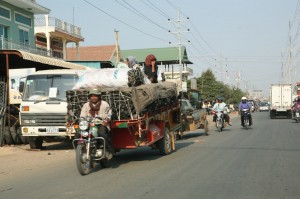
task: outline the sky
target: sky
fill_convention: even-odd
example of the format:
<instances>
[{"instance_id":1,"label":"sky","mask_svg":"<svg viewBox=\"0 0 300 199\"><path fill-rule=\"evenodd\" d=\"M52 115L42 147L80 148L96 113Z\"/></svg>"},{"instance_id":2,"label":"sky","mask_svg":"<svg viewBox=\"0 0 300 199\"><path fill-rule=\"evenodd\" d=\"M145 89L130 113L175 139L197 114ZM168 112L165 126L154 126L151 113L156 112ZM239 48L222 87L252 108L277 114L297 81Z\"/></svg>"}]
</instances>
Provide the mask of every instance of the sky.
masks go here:
<instances>
[{"instance_id":1,"label":"sky","mask_svg":"<svg viewBox=\"0 0 300 199\"><path fill-rule=\"evenodd\" d=\"M294 58L290 60L288 49L297 49L298 39L297 33L300 22L299 0L176 0L50 0L37 0L37 3L51 10L50 15L80 27L85 40L79 44L82 46L115 45L115 29L119 35L119 45L122 50L150 48L159 48L171 46L185 45L187 50L189 60L193 62L189 67L193 69L195 77L200 76L202 72L211 69L219 80L233 87L238 87L245 91L258 90L263 90L265 96L269 95L270 85L287 81L296 81L300 74L297 70L297 61L296 57L298 50L294 50ZM289 64L292 77L288 79L286 70ZM178 38L179 33L178 26L179 16L180 20L181 43ZM289 36L293 42L289 43Z\"/></svg>"}]
</instances>

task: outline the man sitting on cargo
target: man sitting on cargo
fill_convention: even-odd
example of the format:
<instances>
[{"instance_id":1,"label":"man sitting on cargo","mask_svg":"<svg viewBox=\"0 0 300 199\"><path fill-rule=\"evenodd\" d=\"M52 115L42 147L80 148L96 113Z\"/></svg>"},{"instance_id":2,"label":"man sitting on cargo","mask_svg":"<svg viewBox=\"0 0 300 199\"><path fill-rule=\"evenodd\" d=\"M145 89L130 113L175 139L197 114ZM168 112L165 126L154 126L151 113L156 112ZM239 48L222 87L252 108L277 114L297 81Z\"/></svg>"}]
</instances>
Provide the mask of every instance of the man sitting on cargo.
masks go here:
<instances>
[{"instance_id":1,"label":"man sitting on cargo","mask_svg":"<svg viewBox=\"0 0 300 199\"><path fill-rule=\"evenodd\" d=\"M108 128L109 126L109 122L111 118L111 110L109 104L105 101L101 100L101 92L96 89L91 89L93 90L90 90L88 95L89 101L84 104L81 110L80 118L81 117L85 117L89 116L93 117L97 116L102 117L103 121L102 125L99 126L98 131L98 136L104 138L106 143L107 149L106 153L105 155L107 159L111 159L113 156L113 148L111 142L111 136L110 132Z\"/></svg>"}]
</instances>

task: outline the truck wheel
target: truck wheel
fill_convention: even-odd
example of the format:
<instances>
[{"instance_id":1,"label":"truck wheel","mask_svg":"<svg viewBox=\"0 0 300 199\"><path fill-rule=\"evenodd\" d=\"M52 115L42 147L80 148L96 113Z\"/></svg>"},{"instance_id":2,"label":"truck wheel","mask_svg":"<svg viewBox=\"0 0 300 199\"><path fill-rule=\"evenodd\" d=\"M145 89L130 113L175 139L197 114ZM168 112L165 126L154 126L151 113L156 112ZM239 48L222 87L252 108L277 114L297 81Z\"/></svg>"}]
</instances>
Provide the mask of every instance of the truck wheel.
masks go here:
<instances>
[{"instance_id":1,"label":"truck wheel","mask_svg":"<svg viewBox=\"0 0 300 199\"><path fill-rule=\"evenodd\" d=\"M15 144L22 144L21 137L20 139L20 134L18 134L17 129L17 127L16 126L12 126L11 128L10 126L10 130L12 138Z\"/></svg>"},{"instance_id":2,"label":"truck wheel","mask_svg":"<svg viewBox=\"0 0 300 199\"><path fill-rule=\"evenodd\" d=\"M166 126L165 128L164 137L158 141L158 148L159 150L161 155L167 155L171 153L172 149L172 140L171 136L172 137L170 132L168 128Z\"/></svg>"},{"instance_id":3,"label":"truck wheel","mask_svg":"<svg viewBox=\"0 0 300 199\"><path fill-rule=\"evenodd\" d=\"M270 113L270 117L271 119L275 119L276 117L276 112L275 111L271 111Z\"/></svg>"},{"instance_id":4,"label":"truck wheel","mask_svg":"<svg viewBox=\"0 0 300 199\"><path fill-rule=\"evenodd\" d=\"M28 137L29 144L31 149L42 149L43 139L42 137Z\"/></svg>"},{"instance_id":5,"label":"truck wheel","mask_svg":"<svg viewBox=\"0 0 300 199\"><path fill-rule=\"evenodd\" d=\"M14 144L10 131L10 130L8 126L7 125L4 129L4 138L5 144L12 145L10 144Z\"/></svg>"}]
</instances>

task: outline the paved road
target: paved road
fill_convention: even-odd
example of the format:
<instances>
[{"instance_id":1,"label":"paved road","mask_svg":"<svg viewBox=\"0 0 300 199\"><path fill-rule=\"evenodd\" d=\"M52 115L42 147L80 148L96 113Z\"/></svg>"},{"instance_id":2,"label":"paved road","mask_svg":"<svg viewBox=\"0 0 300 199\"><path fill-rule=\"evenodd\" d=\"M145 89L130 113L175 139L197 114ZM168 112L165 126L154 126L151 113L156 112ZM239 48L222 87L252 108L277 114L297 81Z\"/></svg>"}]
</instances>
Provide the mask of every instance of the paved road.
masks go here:
<instances>
[{"instance_id":1,"label":"paved road","mask_svg":"<svg viewBox=\"0 0 300 199\"><path fill-rule=\"evenodd\" d=\"M9 155L0 154L0 199L20 198L25 199L46 199L50 198L77 199L81 198L88 199L102 198L107 199L125 198L132 199L156 198L173 199L189 198L230 199L287 199L300 198L300 139L299 124L287 119L269 119L268 113L253 113L254 123L253 129L245 130L240 127L238 118L232 119L233 126L227 128L220 133L211 128L211 136L204 136L202 130L188 134L184 139L176 142L177 150L170 155L162 157L158 155L158 151L145 148L134 150L121 151L113 161L113 167L108 169L99 168L88 176L80 176L75 167L74 152L67 148L56 149L50 148L45 151L23 151L22 156L14 152ZM12 164L18 165L21 169L17 170ZM6 162L10 168L5 167Z\"/></svg>"}]
</instances>

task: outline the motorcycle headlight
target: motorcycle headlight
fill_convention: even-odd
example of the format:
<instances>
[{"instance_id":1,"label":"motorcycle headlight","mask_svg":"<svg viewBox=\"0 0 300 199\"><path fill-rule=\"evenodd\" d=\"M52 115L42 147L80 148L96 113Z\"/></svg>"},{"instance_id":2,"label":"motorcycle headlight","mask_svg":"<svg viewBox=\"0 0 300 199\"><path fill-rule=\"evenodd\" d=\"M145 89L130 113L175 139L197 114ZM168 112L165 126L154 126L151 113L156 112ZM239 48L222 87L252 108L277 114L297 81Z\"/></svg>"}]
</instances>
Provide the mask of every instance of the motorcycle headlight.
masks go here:
<instances>
[{"instance_id":1,"label":"motorcycle headlight","mask_svg":"<svg viewBox=\"0 0 300 199\"><path fill-rule=\"evenodd\" d=\"M88 122L84 120L85 121L81 121L79 122L79 126L80 130L84 130L88 129L89 122L88 124Z\"/></svg>"},{"instance_id":2,"label":"motorcycle headlight","mask_svg":"<svg viewBox=\"0 0 300 199\"><path fill-rule=\"evenodd\" d=\"M94 127L90 129L90 131L93 136L94 137L98 137L98 128L96 127Z\"/></svg>"},{"instance_id":3,"label":"motorcycle headlight","mask_svg":"<svg viewBox=\"0 0 300 199\"><path fill-rule=\"evenodd\" d=\"M84 137L87 137L88 136L88 132L86 131L81 131L81 135Z\"/></svg>"}]
</instances>

